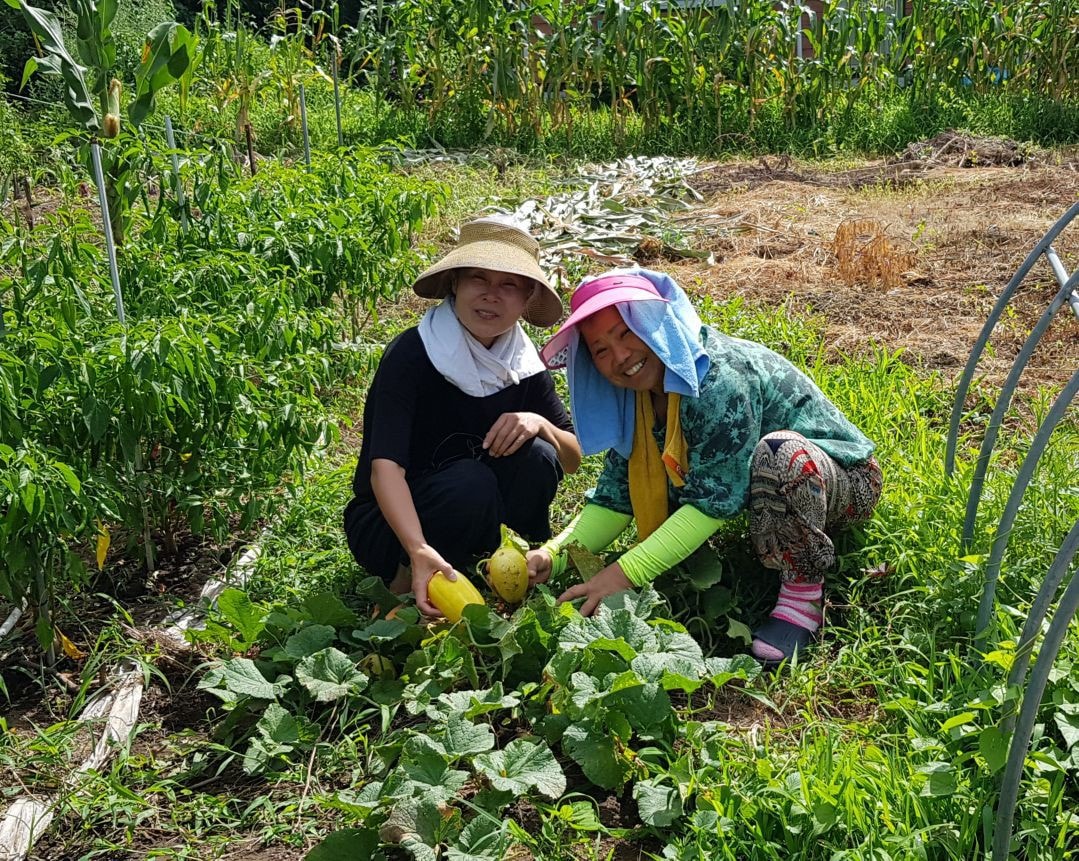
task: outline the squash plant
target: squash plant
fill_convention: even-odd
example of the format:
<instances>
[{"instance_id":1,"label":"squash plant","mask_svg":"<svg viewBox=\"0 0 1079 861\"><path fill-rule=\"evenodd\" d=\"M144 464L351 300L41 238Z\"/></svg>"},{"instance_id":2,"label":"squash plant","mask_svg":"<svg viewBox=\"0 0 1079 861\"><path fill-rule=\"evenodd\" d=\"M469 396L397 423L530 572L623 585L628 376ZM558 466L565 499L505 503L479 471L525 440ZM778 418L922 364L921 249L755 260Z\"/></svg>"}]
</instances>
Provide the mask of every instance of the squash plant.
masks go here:
<instances>
[{"instance_id":1,"label":"squash plant","mask_svg":"<svg viewBox=\"0 0 1079 861\"><path fill-rule=\"evenodd\" d=\"M616 792L631 785L644 824L665 829L695 806L700 788L685 757L689 735L706 731L692 719L697 709L708 711L718 690L733 682L750 683L760 667L749 655L728 659L707 657L680 624L664 618L656 591L611 596L593 618L583 619L571 605L559 605L543 585L508 619L484 604L466 607L461 622L431 627L420 625L414 607L399 608L392 618L364 619L331 595L311 595L301 605L260 607L239 591L227 592L205 632L190 634L195 640L215 642L232 654L211 665L198 686L220 698L229 717L217 729L221 751L241 750L247 772L280 774L304 767L346 737L367 753L351 785L320 801L340 812L348 828L328 838L324 846L346 848L374 858L379 843L399 844L416 858L436 857L445 846L449 857L502 858L519 836L505 820L508 806L523 799L552 802L572 788L556 754L573 759L591 785ZM380 602L395 602L378 580L361 583L360 592Z\"/></svg>"}]
</instances>

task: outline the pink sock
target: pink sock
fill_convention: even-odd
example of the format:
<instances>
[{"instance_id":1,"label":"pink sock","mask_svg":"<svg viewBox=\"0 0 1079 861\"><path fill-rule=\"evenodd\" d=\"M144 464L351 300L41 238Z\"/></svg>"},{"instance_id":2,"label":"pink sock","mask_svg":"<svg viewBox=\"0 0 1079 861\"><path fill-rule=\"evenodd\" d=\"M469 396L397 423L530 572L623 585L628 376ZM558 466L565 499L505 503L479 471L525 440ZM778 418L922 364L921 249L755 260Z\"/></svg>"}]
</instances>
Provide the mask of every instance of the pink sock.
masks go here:
<instances>
[{"instance_id":1,"label":"pink sock","mask_svg":"<svg viewBox=\"0 0 1079 861\"><path fill-rule=\"evenodd\" d=\"M813 632L818 629L823 620L821 605L823 590L822 584L792 583L785 582L781 584L776 606L769 615ZM756 638L752 645L752 653L759 659L770 661L778 661L787 656L773 646Z\"/></svg>"}]
</instances>

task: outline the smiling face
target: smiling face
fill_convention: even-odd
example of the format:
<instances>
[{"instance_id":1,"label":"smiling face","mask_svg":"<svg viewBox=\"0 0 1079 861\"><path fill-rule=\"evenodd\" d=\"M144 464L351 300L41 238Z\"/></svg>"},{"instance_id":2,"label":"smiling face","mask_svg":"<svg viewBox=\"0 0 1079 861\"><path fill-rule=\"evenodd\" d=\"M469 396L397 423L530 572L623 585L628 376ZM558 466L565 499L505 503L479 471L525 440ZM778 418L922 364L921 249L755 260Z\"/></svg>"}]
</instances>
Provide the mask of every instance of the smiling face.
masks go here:
<instances>
[{"instance_id":1,"label":"smiling face","mask_svg":"<svg viewBox=\"0 0 1079 861\"><path fill-rule=\"evenodd\" d=\"M608 306L579 323L579 334L590 353L595 366L605 378L615 386L640 391L651 391L662 394L665 367L655 353L636 335L627 326L616 307Z\"/></svg>"},{"instance_id":2,"label":"smiling face","mask_svg":"<svg viewBox=\"0 0 1079 861\"><path fill-rule=\"evenodd\" d=\"M457 271L454 289L456 315L463 326L485 347L490 347L498 337L511 329L521 317L533 290L532 280L519 275L481 268L465 268Z\"/></svg>"}]
</instances>

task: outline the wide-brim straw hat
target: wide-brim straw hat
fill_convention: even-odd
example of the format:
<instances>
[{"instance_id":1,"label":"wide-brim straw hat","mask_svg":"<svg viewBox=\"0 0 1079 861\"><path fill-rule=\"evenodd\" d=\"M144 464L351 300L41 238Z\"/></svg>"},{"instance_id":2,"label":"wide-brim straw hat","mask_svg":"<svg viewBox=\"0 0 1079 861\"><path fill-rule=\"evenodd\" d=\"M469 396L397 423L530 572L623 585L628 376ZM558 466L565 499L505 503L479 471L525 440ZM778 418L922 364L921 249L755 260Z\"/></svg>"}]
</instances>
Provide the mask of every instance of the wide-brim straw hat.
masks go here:
<instances>
[{"instance_id":1,"label":"wide-brim straw hat","mask_svg":"<svg viewBox=\"0 0 1079 861\"><path fill-rule=\"evenodd\" d=\"M448 294L452 281L452 270L475 267L515 274L529 279L537 284L521 316L535 326L548 327L556 324L563 314L562 302L539 265L539 244L529 233L507 222L492 218L483 218L461 225L458 245L419 276L413 285L414 291L422 297L440 299Z\"/></svg>"}]
</instances>

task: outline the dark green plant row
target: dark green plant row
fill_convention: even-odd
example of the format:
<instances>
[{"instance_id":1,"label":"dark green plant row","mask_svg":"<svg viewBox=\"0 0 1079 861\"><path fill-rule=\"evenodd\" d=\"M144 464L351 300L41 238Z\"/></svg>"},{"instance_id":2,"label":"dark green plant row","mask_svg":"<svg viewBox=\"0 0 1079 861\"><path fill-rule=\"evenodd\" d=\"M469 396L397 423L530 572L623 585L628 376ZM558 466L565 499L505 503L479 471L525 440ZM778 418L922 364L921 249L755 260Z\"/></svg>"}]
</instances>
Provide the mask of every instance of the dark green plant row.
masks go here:
<instances>
[{"instance_id":1,"label":"dark green plant row","mask_svg":"<svg viewBox=\"0 0 1079 861\"><path fill-rule=\"evenodd\" d=\"M159 544L169 551L176 530L185 524L197 531L248 526L272 510L284 476L300 471L313 451L334 437L322 402L372 359L352 338L349 323L378 298L400 289L418 265L409 239L445 196L441 188L395 174L368 152L316 162L311 171L271 164L253 179L242 177L226 152L192 153L182 164L187 203L181 220L162 157L139 152L147 184L167 192L137 204L137 227L119 256L127 325L119 324L98 226L88 212L69 207L33 231L0 221L0 526L0 597L47 606L53 589L85 581L89 547L105 548L118 526L131 545L142 542L149 566Z\"/></svg>"},{"instance_id":2,"label":"dark green plant row","mask_svg":"<svg viewBox=\"0 0 1079 861\"><path fill-rule=\"evenodd\" d=\"M821 16L799 18L800 6L759 1L665 10L641 1L599 5L587 19L577 5L540 2L522 7L409 0L372 8L355 20L283 10L255 32L231 6L219 18L209 9L195 22L187 84L159 90L155 136L161 138L161 114L170 114L186 146L204 135L243 147L244 125L250 121L258 153L298 153L302 145L297 94L305 83L311 140L316 149L336 147L337 129L330 66L334 45L341 44L342 134L350 146L402 141L412 146L498 144L537 154L561 154L592 159L635 153L735 153L780 151L819 157L833 152L890 153L949 128L1052 145L1079 141L1079 78L1061 72L1079 65L1079 20L1062 0L1042 0L1030 4L927 2L903 19L869 2L827 4ZM46 106L60 101L60 80L35 75L21 95L39 99L28 116L0 109L0 188L14 174L61 185L71 172L52 139L71 123Z\"/></svg>"},{"instance_id":3,"label":"dark green plant row","mask_svg":"<svg viewBox=\"0 0 1079 861\"><path fill-rule=\"evenodd\" d=\"M860 0L829 0L817 15L801 4L760 0L732 3L667 5L635 0L584 5L537 0L527 4L458 4L435 0L407 0L372 8L349 39L352 77L371 87L376 113L421 112L438 140L450 145L483 138L532 146L549 138L579 141L583 110L604 106L610 113L615 145L626 135L639 144L705 150L864 147L859 127L880 128L880 109L910 112L910 120L894 119L899 136L908 121L932 135L941 119L1007 112L1023 115L1020 137L1071 141L1079 131L1076 78L1065 71L1079 66L1079 14L1067 0L973 3L936 0L914 3L911 15L895 15L894 5ZM1055 114L1045 122L1037 114Z\"/></svg>"}]
</instances>

